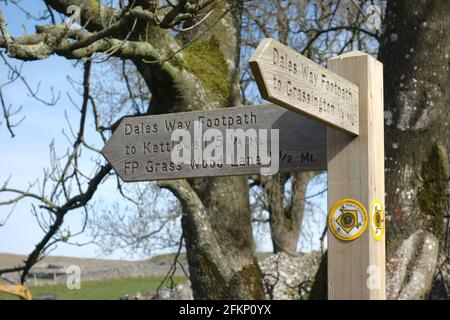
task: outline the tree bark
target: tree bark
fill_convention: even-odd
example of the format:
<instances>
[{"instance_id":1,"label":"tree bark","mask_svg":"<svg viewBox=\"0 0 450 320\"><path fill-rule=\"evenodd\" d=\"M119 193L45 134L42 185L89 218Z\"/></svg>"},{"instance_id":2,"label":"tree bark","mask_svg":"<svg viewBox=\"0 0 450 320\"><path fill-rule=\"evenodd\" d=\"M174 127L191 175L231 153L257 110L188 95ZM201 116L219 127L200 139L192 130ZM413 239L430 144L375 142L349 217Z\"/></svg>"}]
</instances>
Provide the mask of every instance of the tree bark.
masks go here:
<instances>
[{"instance_id":1,"label":"tree bark","mask_svg":"<svg viewBox=\"0 0 450 320\"><path fill-rule=\"evenodd\" d=\"M308 184L316 173L312 172L297 172L290 174L279 174L267 179L262 179L262 185L267 197L267 205L270 216L270 227L274 253L283 252L293 255L297 254L297 247L304 215L305 203L305 197ZM290 192L290 197L286 205L285 189L288 178L292 178L292 186Z\"/></svg>"},{"instance_id":2,"label":"tree bark","mask_svg":"<svg viewBox=\"0 0 450 320\"><path fill-rule=\"evenodd\" d=\"M386 165L387 261L387 291L389 299L421 299L428 295L436 269L443 229L443 219L449 198L448 189L449 168L448 159L448 134L450 79L449 67L450 27L450 2L446 0L427 1L415 0L397 0L388 2L383 40L380 50L380 59L385 65L385 107Z\"/></svg>"}]
</instances>

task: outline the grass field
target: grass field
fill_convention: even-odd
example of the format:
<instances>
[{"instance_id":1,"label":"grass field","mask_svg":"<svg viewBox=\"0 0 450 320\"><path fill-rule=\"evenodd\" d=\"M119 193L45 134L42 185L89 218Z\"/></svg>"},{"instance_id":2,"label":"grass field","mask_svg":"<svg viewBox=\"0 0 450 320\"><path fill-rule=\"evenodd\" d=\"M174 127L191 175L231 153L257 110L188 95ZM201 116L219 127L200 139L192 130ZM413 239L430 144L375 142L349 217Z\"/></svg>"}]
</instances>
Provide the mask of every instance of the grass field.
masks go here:
<instances>
[{"instance_id":1,"label":"grass field","mask_svg":"<svg viewBox=\"0 0 450 320\"><path fill-rule=\"evenodd\" d=\"M66 285L55 285L31 287L29 288L34 298L42 294L53 294L57 296L58 300L118 300L121 295L128 294L134 294L138 292L145 292L156 291L164 277L160 276L153 276L149 277L137 277L113 279L98 281L86 281L81 283L81 290L71 290L67 289ZM185 277L177 276L173 278L176 283L181 283L187 280ZM9 299L14 299L14 297L6 294L0 293L0 300Z\"/></svg>"},{"instance_id":2,"label":"grass field","mask_svg":"<svg viewBox=\"0 0 450 320\"><path fill-rule=\"evenodd\" d=\"M29 286L34 299L43 294L55 294L59 300L84 300L105 299L116 300L125 294L134 294L138 292L150 292L155 291L163 279L163 276L127 277L123 278L93 281L83 281L81 284L81 290L70 290L63 284L57 285ZM147 263L144 267L158 267L171 265L175 254L163 254L146 260L138 261L95 259L88 259L57 256L50 256L45 258L40 264L45 265L51 264L60 265L71 265L73 264L86 267L102 267L107 268L125 264L128 265ZM0 268L6 268L20 264L25 258L25 256L5 253L0 253ZM268 257L271 253L257 253L258 260L261 261ZM173 279L179 284L188 280L183 276L178 276ZM16 297L6 294L0 293L0 300L9 299L13 299ZM183 252L178 259L187 267L186 255Z\"/></svg>"}]
</instances>

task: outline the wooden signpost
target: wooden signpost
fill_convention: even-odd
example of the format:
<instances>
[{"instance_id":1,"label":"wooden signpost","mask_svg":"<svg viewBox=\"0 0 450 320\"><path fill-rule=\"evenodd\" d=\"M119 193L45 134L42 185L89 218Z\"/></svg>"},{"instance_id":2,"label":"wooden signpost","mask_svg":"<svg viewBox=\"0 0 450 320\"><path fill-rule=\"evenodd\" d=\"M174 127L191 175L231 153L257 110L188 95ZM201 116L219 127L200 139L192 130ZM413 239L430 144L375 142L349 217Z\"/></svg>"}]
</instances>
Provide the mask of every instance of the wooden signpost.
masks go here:
<instances>
[{"instance_id":1,"label":"wooden signpost","mask_svg":"<svg viewBox=\"0 0 450 320\"><path fill-rule=\"evenodd\" d=\"M272 39L264 39L251 58L250 65L262 97L289 110L273 105L266 105L128 118L122 121L102 151L103 154L124 181L138 181L217 176L259 174L264 165L246 156L231 163L212 161L197 161L195 150L219 142L232 150L236 144L243 143L249 150L260 130L279 129L279 172L328 170L328 299L385 299L384 153L383 102L383 65L372 57L361 52L351 52L329 60L329 69L325 69L291 49ZM183 142L189 152L188 162L182 164L174 162L172 152L179 142L172 140L176 129L184 130L189 139ZM224 141L228 131L240 128L244 138L239 140ZM204 139L203 134L210 129L208 139ZM224 149L224 157L231 150Z\"/></svg>"},{"instance_id":2,"label":"wooden signpost","mask_svg":"<svg viewBox=\"0 0 450 320\"><path fill-rule=\"evenodd\" d=\"M186 129L190 134L192 139L187 147L193 150L203 143L194 138L194 120L201 124L204 132L209 129L216 129L212 143L217 143L222 146L226 146L226 129L242 129L247 136L244 142L248 151L252 139L257 138L260 129L279 129L279 172L326 170L326 128L316 122L274 105L263 105L258 106L229 108L217 110L188 112L126 118L120 124L101 152L124 181L140 181L187 178L214 176L246 175L259 173L262 166L257 159L239 159L235 156L235 161L231 163L216 161L205 161L197 162L192 151L190 163L175 163L170 155L177 142L172 142L172 133L177 129ZM224 154L231 150L224 149ZM253 131L253 138L249 129ZM235 141L234 145L241 142Z\"/></svg>"},{"instance_id":3,"label":"wooden signpost","mask_svg":"<svg viewBox=\"0 0 450 320\"><path fill-rule=\"evenodd\" d=\"M384 151L383 105L383 65L372 57L361 52L351 52L329 60L329 70L323 68L273 39L263 39L249 62L262 96L268 100L328 125L327 136L328 204L329 215L328 227L328 299L385 299L385 249L384 226Z\"/></svg>"}]
</instances>

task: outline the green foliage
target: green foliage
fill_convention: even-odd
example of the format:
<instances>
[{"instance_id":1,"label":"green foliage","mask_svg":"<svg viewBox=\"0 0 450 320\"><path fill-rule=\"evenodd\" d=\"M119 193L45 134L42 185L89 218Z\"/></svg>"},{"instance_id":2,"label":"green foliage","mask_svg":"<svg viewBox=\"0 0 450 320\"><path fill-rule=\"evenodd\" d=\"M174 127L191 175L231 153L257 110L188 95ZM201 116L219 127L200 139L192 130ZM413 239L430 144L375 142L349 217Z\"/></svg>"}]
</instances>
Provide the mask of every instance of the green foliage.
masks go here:
<instances>
[{"instance_id":1,"label":"green foliage","mask_svg":"<svg viewBox=\"0 0 450 320\"><path fill-rule=\"evenodd\" d=\"M224 103L228 100L230 93L230 80L228 66L224 55L220 48L220 44L218 40L215 36L211 36L210 40L196 41L184 50L184 60L186 64L186 69L196 75L201 82L214 94L217 99Z\"/></svg>"}]
</instances>

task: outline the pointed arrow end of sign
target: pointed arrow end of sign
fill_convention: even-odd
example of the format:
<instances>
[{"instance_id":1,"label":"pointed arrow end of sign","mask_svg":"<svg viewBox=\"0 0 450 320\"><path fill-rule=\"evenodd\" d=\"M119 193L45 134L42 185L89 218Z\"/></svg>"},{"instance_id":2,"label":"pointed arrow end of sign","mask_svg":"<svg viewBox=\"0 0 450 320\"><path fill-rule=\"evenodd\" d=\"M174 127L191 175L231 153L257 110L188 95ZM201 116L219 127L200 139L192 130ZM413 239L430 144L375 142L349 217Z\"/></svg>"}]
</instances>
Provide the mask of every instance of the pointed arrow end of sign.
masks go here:
<instances>
[{"instance_id":1,"label":"pointed arrow end of sign","mask_svg":"<svg viewBox=\"0 0 450 320\"><path fill-rule=\"evenodd\" d=\"M264 38L260 43L250 58L249 62L252 64L252 62L258 62L261 56L274 39L268 38Z\"/></svg>"},{"instance_id":2,"label":"pointed arrow end of sign","mask_svg":"<svg viewBox=\"0 0 450 320\"><path fill-rule=\"evenodd\" d=\"M100 152L107 161L111 164L112 164L109 158L109 152L112 138L110 138L104 146L100 151Z\"/></svg>"},{"instance_id":3,"label":"pointed arrow end of sign","mask_svg":"<svg viewBox=\"0 0 450 320\"><path fill-rule=\"evenodd\" d=\"M116 174L120 177L122 181L126 182L131 181L125 178L124 177L118 167L120 165L114 159L114 133L111 137L100 151L100 152L105 159L113 168Z\"/></svg>"},{"instance_id":4,"label":"pointed arrow end of sign","mask_svg":"<svg viewBox=\"0 0 450 320\"><path fill-rule=\"evenodd\" d=\"M263 99L268 100L270 99L270 95L266 87L263 74L259 62L255 60L249 63L252 74L255 80L258 87L260 93Z\"/></svg>"},{"instance_id":5,"label":"pointed arrow end of sign","mask_svg":"<svg viewBox=\"0 0 450 320\"><path fill-rule=\"evenodd\" d=\"M269 100L271 98L268 90L267 89L265 84L267 79L264 79L263 71L263 67L261 64L261 58L265 52L271 45L274 40L270 38L264 38L260 43L255 51L251 57L249 61L250 68L257 84L260 93L263 99Z\"/></svg>"}]
</instances>

